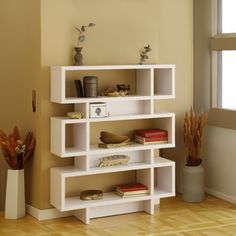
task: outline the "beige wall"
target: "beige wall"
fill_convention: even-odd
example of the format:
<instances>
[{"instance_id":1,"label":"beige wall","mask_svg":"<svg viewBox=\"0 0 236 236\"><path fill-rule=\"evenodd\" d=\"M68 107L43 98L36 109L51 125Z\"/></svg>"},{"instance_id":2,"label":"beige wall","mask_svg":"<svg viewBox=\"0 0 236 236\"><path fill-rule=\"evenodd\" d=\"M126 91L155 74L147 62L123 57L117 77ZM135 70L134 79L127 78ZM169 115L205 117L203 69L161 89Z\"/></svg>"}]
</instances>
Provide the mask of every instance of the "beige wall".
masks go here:
<instances>
[{"instance_id":1,"label":"beige wall","mask_svg":"<svg viewBox=\"0 0 236 236\"><path fill-rule=\"evenodd\" d=\"M172 63L176 64L176 99L158 103L156 103L156 108L163 110L169 110L176 113L176 148L172 149L164 150L164 156L176 161L176 169L177 191L181 192L181 182L182 168L185 163L186 151L183 142L183 118L185 111L189 110L190 106L192 105L193 91L193 1L163 1L165 0L159 2L158 9L158 20L159 24L158 39L158 62L163 63Z\"/></svg>"},{"instance_id":2,"label":"beige wall","mask_svg":"<svg viewBox=\"0 0 236 236\"><path fill-rule=\"evenodd\" d=\"M193 21L193 2L190 0L153 0L143 1L131 0L127 1L119 0L114 1L102 0L98 1L90 0L41 0L41 75L39 81L38 87L40 91L40 109L41 113L40 120L36 127L40 130L38 138L40 142L40 153L37 153L36 160L40 158L40 162L35 173L31 178L37 178L36 173L40 172L41 181L37 187L39 191L33 189L28 202L34 206L41 209L51 207L49 203L50 196L49 195L49 168L55 166L66 165L72 163L72 159L63 160L49 153L50 144L49 141L50 131L49 117L53 115L63 115L67 111L73 108L69 105L62 105L54 104L49 101L50 97L50 65L72 65L73 47L76 42L77 35L74 27L91 22L96 23L96 27L90 29L87 35L83 50L84 60L84 64L88 65L119 64L134 64L138 63L140 50L145 44L150 44L152 48L150 58L146 63L171 63L176 64L176 100L155 104L158 109L169 110L177 113L176 123L177 137L177 148L167 152L164 154L173 159L183 161L183 156L185 156L182 139L182 122L184 111L188 109L192 102L193 64L193 47L192 43ZM40 192L38 200L33 197L36 192ZM179 161L177 166L179 169Z\"/></svg>"},{"instance_id":3,"label":"beige wall","mask_svg":"<svg viewBox=\"0 0 236 236\"><path fill-rule=\"evenodd\" d=\"M235 142L236 138L236 131L228 129L212 126L208 126L206 130L205 141L202 152L203 164L205 165L206 173L206 187L209 192L229 200L236 202L236 193L233 182L236 178L236 174L235 170L236 162L235 156L236 150ZM202 106L209 110L210 108L210 78L211 74L210 67L210 62L209 41L211 34L211 0L195 0L194 3L194 74L194 105L197 110L201 110Z\"/></svg>"},{"instance_id":4,"label":"beige wall","mask_svg":"<svg viewBox=\"0 0 236 236\"><path fill-rule=\"evenodd\" d=\"M1 110L0 115L0 128L7 133L11 132L14 125L18 126L23 137L31 129L36 136L39 141L37 126L39 116L39 112L33 113L31 106L31 92L34 88L39 96L38 82L39 80L40 66L40 1L22 0L15 1L13 0L2 0L0 4L0 33L1 37L0 44L0 106ZM40 188L40 166L39 143L37 143L36 154L34 159L29 161L26 166L26 183L27 201L29 201L29 194L32 204L36 205L40 200L40 196L39 192ZM0 209L4 208L7 167L1 153L0 155ZM38 99L38 105L40 104Z\"/></svg>"}]
</instances>

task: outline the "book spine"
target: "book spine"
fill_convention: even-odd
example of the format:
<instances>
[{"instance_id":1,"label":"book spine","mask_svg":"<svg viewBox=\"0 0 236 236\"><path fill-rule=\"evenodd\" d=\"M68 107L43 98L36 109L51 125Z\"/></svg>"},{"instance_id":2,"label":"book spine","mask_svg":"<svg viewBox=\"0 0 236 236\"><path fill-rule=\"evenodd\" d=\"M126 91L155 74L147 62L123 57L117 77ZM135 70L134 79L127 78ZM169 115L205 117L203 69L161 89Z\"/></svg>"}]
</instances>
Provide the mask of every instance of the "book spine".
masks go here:
<instances>
[{"instance_id":1,"label":"book spine","mask_svg":"<svg viewBox=\"0 0 236 236\"><path fill-rule=\"evenodd\" d=\"M135 139L138 139L145 142L154 141L164 141L168 140L168 139L167 135L166 137L158 137L144 138L140 136L137 136L136 134Z\"/></svg>"},{"instance_id":2,"label":"book spine","mask_svg":"<svg viewBox=\"0 0 236 236\"><path fill-rule=\"evenodd\" d=\"M118 195L123 198L126 198L135 197L149 195L146 193L138 194L128 195L124 195L117 192L116 191L117 195Z\"/></svg>"},{"instance_id":3,"label":"book spine","mask_svg":"<svg viewBox=\"0 0 236 236\"><path fill-rule=\"evenodd\" d=\"M135 142L142 144L163 144L168 143L168 140L158 141L150 141L146 142L142 140L138 139L135 139Z\"/></svg>"},{"instance_id":4,"label":"book spine","mask_svg":"<svg viewBox=\"0 0 236 236\"><path fill-rule=\"evenodd\" d=\"M123 195L127 195L140 194L145 194L146 193L147 194L148 193L148 189L144 190L130 191L122 191L118 189L116 189L116 191Z\"/></svg>"}]
</instances>

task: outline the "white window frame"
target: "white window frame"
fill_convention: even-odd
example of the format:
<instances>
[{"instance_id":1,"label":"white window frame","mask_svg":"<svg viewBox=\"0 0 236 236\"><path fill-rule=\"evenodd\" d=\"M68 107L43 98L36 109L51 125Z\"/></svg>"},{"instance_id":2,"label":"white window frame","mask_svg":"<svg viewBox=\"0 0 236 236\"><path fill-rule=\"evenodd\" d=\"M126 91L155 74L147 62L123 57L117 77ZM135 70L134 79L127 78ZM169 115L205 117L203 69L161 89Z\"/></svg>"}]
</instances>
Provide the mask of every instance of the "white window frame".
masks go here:
<instances>
[{"instance_id":1,"label":"white window frame","mask_svg":"<svg viewBox=\"0 0 236 236\"><path fill-rule=\"evenodd\" d=\"M221 4L221 0L211 0L211 13L212 19L211 34L212 35L210 43L211 53L211 109L210 114L211 118L209 124L221 127L236 129L236 111L222 108L222 79L221 75L222 51L225 50L236 50L236 33L221 33L221 24L218 24L218 18L221 14L220 6Z\"/></svg>"}]
</instances>

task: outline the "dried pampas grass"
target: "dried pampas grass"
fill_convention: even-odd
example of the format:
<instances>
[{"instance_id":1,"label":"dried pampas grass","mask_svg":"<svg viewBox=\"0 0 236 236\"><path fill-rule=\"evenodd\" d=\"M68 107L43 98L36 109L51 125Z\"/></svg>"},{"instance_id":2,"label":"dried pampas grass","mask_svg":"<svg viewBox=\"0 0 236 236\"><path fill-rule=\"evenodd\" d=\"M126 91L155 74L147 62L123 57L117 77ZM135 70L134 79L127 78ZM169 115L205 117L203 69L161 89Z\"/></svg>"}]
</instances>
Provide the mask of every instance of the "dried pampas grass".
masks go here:
<instances>
[{"instance_id":1,"label":"dried pampas grass","mask_svg":"<svg viewBox=\"0 0 236 236\"><path fill-rule=\"evenodd\" d=\"M200 165L201 161L200 157L199 156L200 151L203 141L204 129L206 124L207 118L207 114L203 111L197 116L193 110L192 106L189 115L186 111L185 115L184 120L184 141L186 146L188 150L187 163L188 166L195 166Z\"/></svg>"}]
</instances>

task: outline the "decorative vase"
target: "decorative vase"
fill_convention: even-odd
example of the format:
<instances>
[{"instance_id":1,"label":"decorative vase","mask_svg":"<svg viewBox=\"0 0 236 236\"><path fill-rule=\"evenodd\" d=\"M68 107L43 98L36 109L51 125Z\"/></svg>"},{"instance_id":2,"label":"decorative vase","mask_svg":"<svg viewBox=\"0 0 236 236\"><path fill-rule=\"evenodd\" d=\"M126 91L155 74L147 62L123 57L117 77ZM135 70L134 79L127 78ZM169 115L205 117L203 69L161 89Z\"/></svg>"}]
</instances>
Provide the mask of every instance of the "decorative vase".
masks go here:
<instances>
[{"instance_id":1,"label":"decorative vase","mask_svg":"<svg viewBox=\"0 0 236 236\"><path fill-rule=\"evenodd\" d=\"M182 199L187 202L199 202L203 201L205 196L204 183L204 169L201 164L197 166L185 166L183 170L182 193Z\"/></svg>"},{"instance_id":2,"label":"decorative vase","mask_svg":"<svg viewBox=\"0 0 236 236\"><path fill-rule=\"evenodd\" d=\"M83 60L83 56L81 52L82 51L82 47L74 47L75 51L74 60L74 65L83 65L83 61L82 63Z\"/></svg>"},{"instance_id":3,"label":"decorative vase","mask_svg":"<svg viewBox=\"0 0 236 236\"><path fill-rule=\"evenodd\" d=\"M8 170L7 175L6 197L5 206L5 218L8 219L17 219L25 216L25 195L24 174L24 169L20 169L22 170Z\"/></svg>"}]
</instances>

